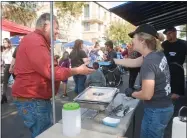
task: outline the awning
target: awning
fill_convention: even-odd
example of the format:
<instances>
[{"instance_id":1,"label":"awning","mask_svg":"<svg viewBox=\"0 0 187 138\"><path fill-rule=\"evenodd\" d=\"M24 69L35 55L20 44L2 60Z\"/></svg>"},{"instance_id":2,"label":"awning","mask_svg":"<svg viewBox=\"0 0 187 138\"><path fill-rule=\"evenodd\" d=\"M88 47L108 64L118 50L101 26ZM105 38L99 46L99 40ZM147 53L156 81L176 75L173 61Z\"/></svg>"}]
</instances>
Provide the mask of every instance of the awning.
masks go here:
<instances>
[{"instance_id":1,"label":"awning","mask_svg":"<svg viewBox=\"0 0 187 138\"><path fill-rule=\"evenodd\" d=\"M187 24L187 1L149 1L151 2L145 1L141 1L143 2L137 1L133 1L135 2L127 2L123 4L116 7L110 9L111 13L112 12L136 26L146 23L153 25L157 30L161 30L166 28L169 26L177 26L185 24Z\"/></svg>"},{"instance_id":2,"label":"awning","mask_svg":"<svg viewBox=\"0 0 187 138\"><path fill-rule=\"evenodd\" d=\"M5 19L3 19L2 22L2 30L10 32L11 34L15 34L15 35L19 34L23 34L24 35L29 33L33 31L34 30L30 28L25 26L21 25L18 24Z\"/></svg>"}]
</instances>

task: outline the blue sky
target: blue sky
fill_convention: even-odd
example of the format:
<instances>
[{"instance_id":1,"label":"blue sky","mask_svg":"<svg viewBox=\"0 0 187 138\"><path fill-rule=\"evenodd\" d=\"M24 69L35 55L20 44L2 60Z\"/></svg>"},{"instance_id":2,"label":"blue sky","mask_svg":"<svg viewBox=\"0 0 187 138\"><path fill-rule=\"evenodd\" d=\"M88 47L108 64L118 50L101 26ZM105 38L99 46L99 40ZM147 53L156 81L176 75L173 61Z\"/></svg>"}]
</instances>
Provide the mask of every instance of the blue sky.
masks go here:
<instances>
[{"instance_id":1,"label":"blue sky","mask_svg":"<svg viewBox=\"0 0 187 138\"><path fill-rule=\"evenodd\" d=\"M109 1L105 2L97 2L106 8L109 9L115 7L124 3L126 3L124 1L118 2L112 2Z\"/></svg>"}]
</instances>

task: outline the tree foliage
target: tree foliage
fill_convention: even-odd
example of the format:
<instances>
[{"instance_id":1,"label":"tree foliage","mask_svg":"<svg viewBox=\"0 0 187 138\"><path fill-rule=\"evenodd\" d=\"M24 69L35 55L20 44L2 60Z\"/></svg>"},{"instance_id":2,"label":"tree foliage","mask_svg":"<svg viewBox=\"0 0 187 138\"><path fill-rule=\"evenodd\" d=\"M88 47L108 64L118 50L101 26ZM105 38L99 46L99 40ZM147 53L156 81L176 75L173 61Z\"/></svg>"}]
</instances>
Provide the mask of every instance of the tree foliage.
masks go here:
<instances>
[{"instance_id":1,"label":"tree foliage","mask_svg":"<svg viewBox=\"0 0 187 138\"><path fill-rule=\"evenodd\" d=\"M106 33L107 34L107 38L111 40L119 42L117 43L119 44L124 43L128 43L132 40L131 39L128 35L128 33L132 32L133 30L134 32L135 27L132 25L126 22L127 23L117 22L112 22L108 29Z\"/></svg>"},{"instance_id":2,"label":"tree foliage","mask_svg":"<svg viewBox=\"0 0 187 138\"><path fill-rule=\"evenodd\" d=\"M180 30L183 32L180 32L180 36L181 38L185 37L187 32L186 31L186 25L184 25L180 27Z\"/></svg>"},{"instance_id":3,"label":"tree foliage","mask_svg":"<svg viewBox=\"0 0 187 138\"><path fill-rule=\"evenodd\" d=\"M2 13L3 18L10 20L17 23L22 24L26 26L30 26L35 19L37 15L36 16L36 12L35 10L37 7L37 3L35 2L25 2L23 1L19 2L13 1L9 1L11 2L7 2L3 4Z\"/></svg>"},{"instance_id":4,"label":"tree foliage","mask_svg":"<svg viewBox=\"0 0 187 138\"><path fill-rule=\"evenodd\" d=\"M80 17L82 13L82 9L84 5L84 2L72 2L62 1L58 1L60 2L55 2L55 8L57 8L57 15L58 19L60 19L61 24L60 28L63 30L62 34L67 37L69 32L70 31L68 31L72 23Z\"/></svg>"},{"instance_id":5,"label":"tree foliage","mask_svg":"<svg viewBox=\"0 0 187 138\"><path fill-rule=\"evenodd\" d=\"M58 16L62 16L61 17L65 15L65 14L69 14L73 17L79 17L82 13L82 7L84 6L84 2L72 2L62 1L60 2L55 2L55 7L58 8Z\"/></svg>"}]
</instances>

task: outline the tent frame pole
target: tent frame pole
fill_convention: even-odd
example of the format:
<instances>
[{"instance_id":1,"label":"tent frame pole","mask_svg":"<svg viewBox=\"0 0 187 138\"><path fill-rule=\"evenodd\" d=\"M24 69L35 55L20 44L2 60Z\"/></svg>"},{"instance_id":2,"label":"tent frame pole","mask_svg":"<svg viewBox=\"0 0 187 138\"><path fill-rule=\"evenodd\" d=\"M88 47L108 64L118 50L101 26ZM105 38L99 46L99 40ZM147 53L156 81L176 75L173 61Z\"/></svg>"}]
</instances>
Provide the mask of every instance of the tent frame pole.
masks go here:
<instances>
[{"instance_id":1,"label":"tent frame pole","mask_svg":"<svg viewBox=\"0 0 187 138\"><path fill-rule=\"evenodd\" d=\"M56 122L56 117L55 102L55 86L54 81L55 83L54 68L54 44L53 31L54 33L53 27L54 29L53 25L54 21L53 23L53 2L50 2L50 29L51 45L51 78L52 82L51 80L52 84L52 107L53 111L52 109L53 113L53 124L57 123Z\"/></svg>"}]
</instances>

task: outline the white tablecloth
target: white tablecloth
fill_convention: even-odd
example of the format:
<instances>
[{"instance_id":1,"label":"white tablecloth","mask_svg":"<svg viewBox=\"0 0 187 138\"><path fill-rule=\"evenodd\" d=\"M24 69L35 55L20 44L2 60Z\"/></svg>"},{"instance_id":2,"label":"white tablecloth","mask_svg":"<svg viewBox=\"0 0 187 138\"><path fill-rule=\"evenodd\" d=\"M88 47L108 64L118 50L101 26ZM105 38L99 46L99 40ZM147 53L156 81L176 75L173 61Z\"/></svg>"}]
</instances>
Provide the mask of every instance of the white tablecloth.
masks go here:
<instances>
[{"instance_id":1,"label":"white tablecloth","mask_svg":"<svg viewBox=\"0 0 187 138\"><path fill-rule=\"evenodd\" d=\"M35 138L67 138L69 137L63 136L62 131L62 125L59 123L57 123L51 127L47 130ZM81 128L81 133L77 136L73 138L117 138L117 136L106 134L93 131L82 129Z\"/></svg>"}]
</instances>

